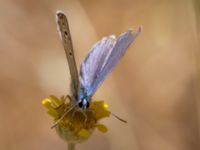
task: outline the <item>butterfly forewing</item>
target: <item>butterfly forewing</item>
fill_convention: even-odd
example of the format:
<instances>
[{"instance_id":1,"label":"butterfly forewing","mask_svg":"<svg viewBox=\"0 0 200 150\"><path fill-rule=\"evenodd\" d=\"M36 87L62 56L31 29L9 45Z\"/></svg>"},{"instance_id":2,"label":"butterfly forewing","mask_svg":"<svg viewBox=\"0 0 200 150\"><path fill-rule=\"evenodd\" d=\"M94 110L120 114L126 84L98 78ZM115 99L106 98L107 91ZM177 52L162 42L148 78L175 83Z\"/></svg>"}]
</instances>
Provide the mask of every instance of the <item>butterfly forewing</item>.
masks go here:
<instances>
[{"instance_id":1,"label":"butterfly forewing","mask_svg":"<svg viewBox=\"0 0 200 150\"><path fill-rule=\"evenodd\" d=\"M75 99L77 99L79 92L79 78L76 64L73 50L72 41L71 37L68 23L67 18L64 13L63 13L59 11L56 14L57 23L58 27L58 32L59 30L62 41L68 62L71 78L72 79L71 83L71 87L72 95L73 95Z\"/></svg>"},{"instance_id":2,"label":"butterfly forewing","mask_svg":"<svg viewBox=\"0 0 200 150\"><path fill-rule=\"evenodd\" d=\"M87 96L91 97L108 74L119 61L129 47L134 41L140 32L141 30L141 28L139 28L138 31L134 32L132 30L128 30L127 32L121 34L113 44L113 47L106 47L106 49L102 49L106 43L103 43L101 47L97 46L99 45L97 43L89 54L87 58L88 59L85 59L81 68L81 72L82 72L81 76L85 76L89 78L86 81L86 78L81 78L81 83L87 83L82 85L81 85L83 89L85 89ZM100 57L104 58L99 60L101 61L96 62L99 64L93 63L89 63L96 59L95 57ZM95 67L92 65L98 65L98 69L97 70L93 69L89 72L85 71L90 69L88 68ZM96 53L93 51L98 51L96 50L102 51L98 56L94 55ZM88 77L87 74L87 73L93 74L96 76L92 76L92 80L89 75ZM87 82L91 80L93 81L91 82Z\"/></svg>"}]
</instances>

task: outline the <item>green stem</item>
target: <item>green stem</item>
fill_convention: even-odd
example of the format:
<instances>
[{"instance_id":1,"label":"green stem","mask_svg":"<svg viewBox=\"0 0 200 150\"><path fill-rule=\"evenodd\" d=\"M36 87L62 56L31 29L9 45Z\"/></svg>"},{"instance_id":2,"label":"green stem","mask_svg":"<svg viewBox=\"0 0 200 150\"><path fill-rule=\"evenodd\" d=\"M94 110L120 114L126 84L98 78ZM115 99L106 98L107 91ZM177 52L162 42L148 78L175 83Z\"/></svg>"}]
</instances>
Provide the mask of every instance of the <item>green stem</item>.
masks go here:
<instances>
[{"instance_id":1,"label":"green stem","mask_svg":"<svg viewBox=\"0 0 200 150\"><path fill-rule=\"evenodd\" d=\"M75 144L73 143L68 143L68 150L75 150Z\"/></svg>"}]
</instances>

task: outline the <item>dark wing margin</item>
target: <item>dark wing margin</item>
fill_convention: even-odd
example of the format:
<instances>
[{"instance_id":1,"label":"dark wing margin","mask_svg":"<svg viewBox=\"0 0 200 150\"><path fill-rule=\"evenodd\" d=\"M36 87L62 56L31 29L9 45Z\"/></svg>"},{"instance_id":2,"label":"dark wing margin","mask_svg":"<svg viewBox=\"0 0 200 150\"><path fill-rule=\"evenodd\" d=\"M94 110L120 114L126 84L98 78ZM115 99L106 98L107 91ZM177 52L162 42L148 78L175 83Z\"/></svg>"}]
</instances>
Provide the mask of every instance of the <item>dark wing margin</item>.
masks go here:
<instances>
[{"instance_id":1,"label":"dark wing margin","mask_svg":"<svg viewBox=\"0 0 200 150\"><path fill-rule=\"evenodd\" d=\"M71 78L71 91L73 95L75 98L76 99L78 98L79 90L79 79L78 72L75 59L73 48L71 36L69 27L66 15L62 12L61 11L57 11L56 14L56 20L58 29L62 42L66 55L70 72Z\"/></svg>"},{"instance_id":2,"label":"dark wing margin","mask_svg":"<svg viewBox=\"0 0 200 150\"><path fill-rule=\"evenodd\" d=\"M113 47L110 47L102 53L97 56L95 55L90 56L92 52L93 54L95 50L96 49L92 49L92 50L89 54L90 58L86 58L85 62L83 63L88 65L87 68L91 68L92 65L98 65L98 71L94 70L90 70L84 69L88 71L87 72L83 72L84 74L89 73L95 74L95 78L94 76L91 83L87 81L91 79L89 75L88 77L89 79L85 80L84 78L81 79L81 83L84 82L88 83L84 85L83 88L83 89L87 89L86 90L85 94L90 97L94 94L97 89L101 84L104 80L105 78L111 71L116 65L124 54L125 54L126 51L135 40L141 31L141 27L139 27L139 29L137 31L133 32L132 29L130 29L126 32L123 33L118 37L114 43ZM99 64L93 63L89 63L90 61L95 59L95 57L102 57L105 58L97 63ZM100 47L104 47L105 43L101 45L104 45ZM82 76L86 76L88 75L80 75ZM97 47L99 46L94 46L94 48ZM100 43L102 43L101 40ZM103 51L102 48L101 51Z\"/></svg>"}]
</instances>

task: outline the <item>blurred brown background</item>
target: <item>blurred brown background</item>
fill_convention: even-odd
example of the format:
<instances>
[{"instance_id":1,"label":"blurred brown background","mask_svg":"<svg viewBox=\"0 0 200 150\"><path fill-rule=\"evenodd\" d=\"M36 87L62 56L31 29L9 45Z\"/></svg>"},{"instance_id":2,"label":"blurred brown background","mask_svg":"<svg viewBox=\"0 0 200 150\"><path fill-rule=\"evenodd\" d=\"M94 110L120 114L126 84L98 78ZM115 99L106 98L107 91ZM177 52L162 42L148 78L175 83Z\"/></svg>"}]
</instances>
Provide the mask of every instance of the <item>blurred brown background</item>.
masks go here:
<instances>
[{"instance_id":1,"label":"blurred brown background","mask_svg":"<svg viewBox=\"0 0 200 150\"><path fill-rule=\"evenodd\" d=\"M112 34L119 34L131 27L136 29L139 25L143 25L143 31L134 44L129 50L98 91L95 96L97 100L102 99L109 103L111 111L128 121L128 124L124 124L112 117L103 121L109 127L109 132L105 134L95 131L90 140L77 146L78 150L90 149L101 150L182 150L200 150L199 132L200 107L199 103L200 65L198 47L200 4L199 0L143 0L139 1L133 0L63 0L58 1L38 0L0 0L0 98L0 150L55 150L66 150L67 146L50 128L53 120L46 114L46 110L41 105L41 100L51 94L59 96L65 94L69 91L69 73L63 49L56 29L55 18L55 10L63 10L67 15L69 20L77 62L80 64L93 44L104 36Z\"/></svg>"}]
</instances>

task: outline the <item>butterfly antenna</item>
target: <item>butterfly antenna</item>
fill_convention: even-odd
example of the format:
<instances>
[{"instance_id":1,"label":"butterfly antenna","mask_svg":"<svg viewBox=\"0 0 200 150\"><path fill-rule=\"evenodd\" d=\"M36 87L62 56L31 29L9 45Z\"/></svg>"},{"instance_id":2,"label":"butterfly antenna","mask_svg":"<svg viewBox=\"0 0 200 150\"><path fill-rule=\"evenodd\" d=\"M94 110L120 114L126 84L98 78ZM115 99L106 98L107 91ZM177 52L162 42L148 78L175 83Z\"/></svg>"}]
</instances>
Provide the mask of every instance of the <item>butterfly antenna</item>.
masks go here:
<instances>
[{"instance_id":1,"label":"butterfly antenna","mask_svg":"<svg viewBox=\"0 0 200 150\"><path fill-rule=\"evenodd\" d=\"M127 123L127 121L112 113L111 113L115 118L124 123Z\"/></svg>"},{"instance_id":2,"label":"butterfly antenna","mask_svg":"<svg viewBox=\"0 0 200 150\"><path fill-rule=\"evenodd\" d=\"M59 119L55 122L51 128L51 129L55 128L62 119L73 109L77 106L79 102L75 103L73 106L72 104L72 108L71 106L67 111L65 111Z\"/></svg>"}]
</instances>

